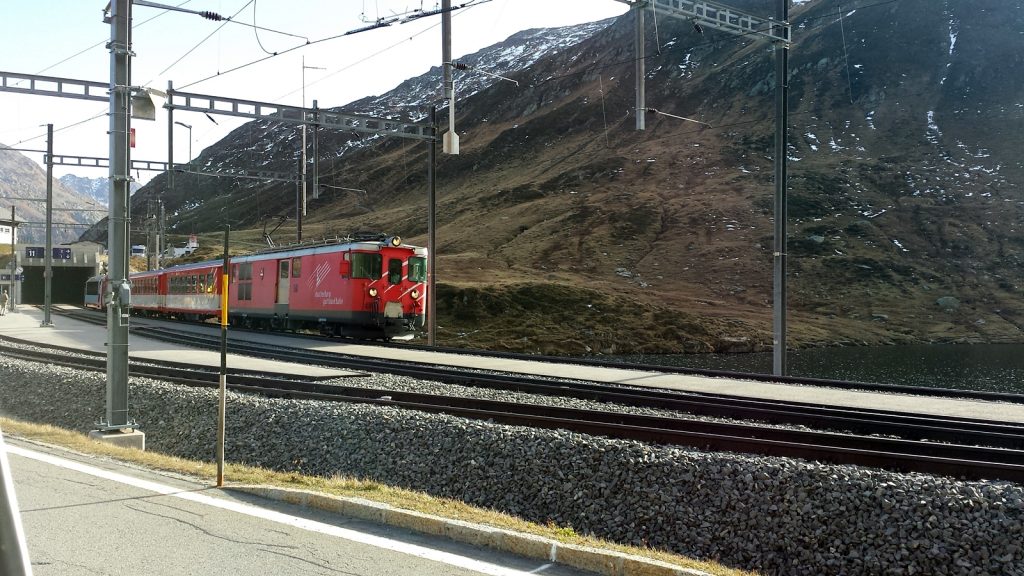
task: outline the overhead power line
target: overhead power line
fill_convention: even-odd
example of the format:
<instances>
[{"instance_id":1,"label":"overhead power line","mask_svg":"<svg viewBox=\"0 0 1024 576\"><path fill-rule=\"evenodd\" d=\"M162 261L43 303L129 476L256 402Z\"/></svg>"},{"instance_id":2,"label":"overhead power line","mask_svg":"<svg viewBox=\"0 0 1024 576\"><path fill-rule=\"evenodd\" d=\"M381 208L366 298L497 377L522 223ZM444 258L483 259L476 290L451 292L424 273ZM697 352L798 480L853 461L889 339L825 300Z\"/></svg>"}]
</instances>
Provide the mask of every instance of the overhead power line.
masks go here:
<instances>
[{"instance_id":1,"label":"overhead power line","mask_svg":"<svg viewBox=\"0 0 1024 576\"><path fill-rule=\"evenodd\" d=\"M209 80L258 64L275 57L309 46L337 39L346 36L382 27L388 26L393 22L381 25L376 24L352 30L335 35L311 41L282 50L235 67L223 72L219 72L196 81L184 85L180 89L185 89ZM400 19L402 23L442 13L446 11L438 9ZM472 0L456 6L452 6L450 11L473 7L493 0ZM424 30L390 47L396 46L425 32ZM320 80L322 81L342 70L340 70ZM438 25L433 25L428 30Z\"/></svg>"}]
</instances>

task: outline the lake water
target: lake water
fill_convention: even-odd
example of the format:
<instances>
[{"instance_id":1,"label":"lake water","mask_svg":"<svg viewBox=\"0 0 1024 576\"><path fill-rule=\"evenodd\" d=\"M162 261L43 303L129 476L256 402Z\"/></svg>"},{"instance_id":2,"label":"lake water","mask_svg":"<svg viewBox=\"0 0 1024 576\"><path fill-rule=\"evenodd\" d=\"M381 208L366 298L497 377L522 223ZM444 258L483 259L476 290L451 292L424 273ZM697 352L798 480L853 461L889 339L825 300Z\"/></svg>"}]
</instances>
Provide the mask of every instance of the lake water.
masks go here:
<instances>
[{"instance_id":1,"label":"lake water","mask_svg":"<svg viewBox=\"0 0 1024 576\"><path fill-rule=\"evenodd\" d=\"M789 375L877 383L1001 392L1024 393L1024 344L992 344L988 345L931 345L868 347L818 348L788 352L787 359ZM697 368L768 374L772 373L772 357L770 353L737 354L651 355L630 359L647 363Z\"/></svg>"}]
</instances>

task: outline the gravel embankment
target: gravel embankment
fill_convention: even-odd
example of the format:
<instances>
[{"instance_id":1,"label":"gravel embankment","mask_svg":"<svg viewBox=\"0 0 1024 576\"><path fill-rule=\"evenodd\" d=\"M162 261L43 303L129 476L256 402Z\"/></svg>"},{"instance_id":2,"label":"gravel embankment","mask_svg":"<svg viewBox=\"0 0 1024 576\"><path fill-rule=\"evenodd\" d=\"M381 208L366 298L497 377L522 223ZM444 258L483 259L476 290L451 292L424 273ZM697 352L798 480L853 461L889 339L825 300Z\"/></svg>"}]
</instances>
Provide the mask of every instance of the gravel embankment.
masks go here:
<instances>
[{"instance_id":1,"label":"gravel embankment","mask_svg":"<svg viewBox=\"0 0 1024 576\"><path fill-rule=\"evenodd\" d=\"M311 474L357 476L501 510L538 522L551 521L618 541L661 548L772 574L931 574L1024 575L1024 486L1010 483L964 482L921 474L899 474L855 467L655 446L558 431L537 430L383 407L290 400L274 400L228 393L227 452L230 460ZM104 375L0 358L0 412L8 416L85 431L104 413ZM210 461L214 452L216 392L132 378L130 412L147 435L147 449ZM410 380L378 375L370 379L375 388L410 386Z\"/></svg>"}]
</instances>

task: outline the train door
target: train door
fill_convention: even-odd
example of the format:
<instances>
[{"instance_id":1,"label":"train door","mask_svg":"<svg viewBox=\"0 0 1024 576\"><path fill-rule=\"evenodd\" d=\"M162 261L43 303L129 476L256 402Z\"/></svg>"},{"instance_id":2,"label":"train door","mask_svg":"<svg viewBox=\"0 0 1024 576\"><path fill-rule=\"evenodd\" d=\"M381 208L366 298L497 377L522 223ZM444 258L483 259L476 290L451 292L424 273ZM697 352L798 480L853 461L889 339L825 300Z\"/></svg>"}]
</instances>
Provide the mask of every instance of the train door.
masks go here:
<instances>
[{"instance_id":1,"label":"train door","mask_svg":"<svg viewBox=\"0 0 1024 576\"><path fill-rule=\"evenodd\" d=\"M289 301L290 285L290 260L283 259L278 262L278 274L277 293L276 304L287 306Z\"/></svg>"}]
</instances>

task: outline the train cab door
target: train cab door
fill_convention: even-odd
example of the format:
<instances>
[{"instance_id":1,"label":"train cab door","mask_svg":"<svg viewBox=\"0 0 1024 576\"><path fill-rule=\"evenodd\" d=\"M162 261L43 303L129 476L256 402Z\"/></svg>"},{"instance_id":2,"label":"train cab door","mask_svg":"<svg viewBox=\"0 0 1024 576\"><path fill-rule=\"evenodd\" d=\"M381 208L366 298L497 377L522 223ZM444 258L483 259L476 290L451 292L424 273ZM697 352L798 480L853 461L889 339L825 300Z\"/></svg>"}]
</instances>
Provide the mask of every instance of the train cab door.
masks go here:
<instances>
[{"instance_id":1,"label":"train cab door","mask_svg":"<svg viewBox=\"0 0 1024 576\"><path fill-rule=\"evenodd\" d=\"M278 262L278 268L277 293L276 302L277 306L283 306L286 308L289 302L290 284L290 259L283 259Z\"/></svg>"}]
</instances>

